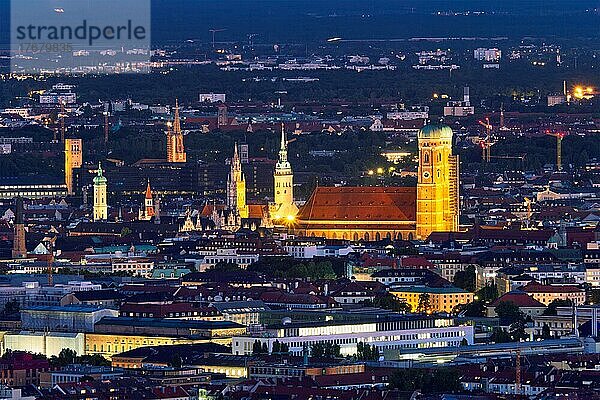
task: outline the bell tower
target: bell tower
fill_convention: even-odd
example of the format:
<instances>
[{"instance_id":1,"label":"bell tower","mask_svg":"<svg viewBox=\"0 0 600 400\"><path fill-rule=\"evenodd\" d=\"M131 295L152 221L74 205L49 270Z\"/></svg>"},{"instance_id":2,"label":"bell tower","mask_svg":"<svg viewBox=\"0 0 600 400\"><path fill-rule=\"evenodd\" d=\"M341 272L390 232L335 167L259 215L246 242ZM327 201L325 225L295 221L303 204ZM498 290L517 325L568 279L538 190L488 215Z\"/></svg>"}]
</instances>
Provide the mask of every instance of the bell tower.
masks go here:
<instances>
[{"instance_id":1,"label":"bell tower","mask_svg":"<svg viewBox=\"0 0 600 400\"><path fill-rule=\"evenodd\" d=\"M274 220L288 219L292 220L298 212L298 209L294 203L293 188L293 173L291 165L288 160L288 152L287 139L283 122L281 125L281 140L279 153L274 175Z\"/></svg>"},{"instance_id":2,"label":"bell tower","mask_svg":"<svg viewBox=\"0 0 600 400\"><path fill-rule=\"evenodd\" d=\"M238 144L234 143L234 153L231 160L230 171L228 179L227 194L227 202L228 208L237 212L241 218L248 218L248 207L246 201L246 184L238 149Z\"/></svg>"},{"instance_id":3,"label":"bell tower","mask_svg":"<svg viewBox=\"0 0 600 400\"><path fill-rule=\"evenodd\" d=\"M69 195L74 195L74 187L73 170L82 166L82 139L65 139L65 183L67 187L67 191Z\"/></svg>"},{"instance_id":4,"label":"bell tower","mask_svg":"<svg viewBox=\"0 0 600 400\"><path fill-rule=\"evenodd\" d=\"M181 123L179 113L178 101L176 100L174 111L174 119L171 127L170 124L167 133L167 162L174 163L186 163L186 154L184 144L183 135L181 129Z\"/></svg>"},{"instance_id":5,"label":"bell tower","mask_svg":"<svg viewBox=\"0 0 600 400\"><path fill-rule=\"evenodd\" d=\"M459 189L458 156L452 155L452 143L453 133L450 127L443 125L427 125L419 131L418 138L419 158L417 192L416 219L416 237L425 241L431 232L445 232L458 230L459 203Z\"/></svg>"},{"instance_id":6,"label":"bell tower","mask_svg":"<svg viewBox=\"0 0 600 400\"><path fill-rule=\"evenodd\" d=\"M103 175L103 171L100 163L99 164L96 177L94 177L93 182L94 205L93 206L93 221L108 220L107 190L107 179Z\"/></svg>"}]
</instances>

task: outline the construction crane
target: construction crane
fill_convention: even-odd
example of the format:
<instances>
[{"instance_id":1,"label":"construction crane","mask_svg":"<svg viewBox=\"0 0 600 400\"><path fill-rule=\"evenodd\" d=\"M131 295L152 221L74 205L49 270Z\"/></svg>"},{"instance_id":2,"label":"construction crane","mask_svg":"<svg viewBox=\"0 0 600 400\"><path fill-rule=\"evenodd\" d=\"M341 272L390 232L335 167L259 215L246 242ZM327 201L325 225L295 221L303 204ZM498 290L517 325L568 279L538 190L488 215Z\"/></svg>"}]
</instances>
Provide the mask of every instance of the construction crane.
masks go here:
<instances>
[{"instance_id":1,"label":"construction crane","mask_svg":"<svg viewBox=\"0 0 600 400\"><path fill-rule=\"evenodd\" d=\"M491 136L493 128L488 117L486 117L485 121L478 121L478 123L484 127L486 131L486 136L483 140L479 141L482 148L482 160L485 162L490 162L491 158L491 147L493 144L491 140Z\"/></svg>"},{"instance_id":2,"label":"construction crane","mask_svg":"<svg viewBox=\"0 0 600 400\"><path fill-rule=\"evenodd\" d=\"M504 105L505 104L501 103L500 110L500 114L499 129L502 130L506 130L505 124Z\"/></svg>"},{"instance_id":3,"label":"construction crane","mask_svg":"<svg viewBox=\"0 0 600 400\"><path fill-rule=\"evenodd\" d=\"M227 29L216 29L212 28L214 29L209 29L209 31L212 35L212 47L215 48L215 34L219 32L225 31Z\"/></svg>"},{"instance_id":4,"label":"construction crane","mask_svg":"<svg viewBox=\"0 0 600 400\"><path fill-rule=\"evenodd\" d=\"M546 130L545 134L556 137L557 141L556 142L556 163L557 169L558 171L562 171L562 141L566 134L564 131L558 131Z\"/></svg>"},{"instance_id":5,"label":"construction crane","mask_svg":"<svg viewBox=\"0 0 600 400\"><path fill-rule=\"evenodd\" d=\"M515 352L516 352L515 371L515 394L520 396L521 392L521 351L518 347Z\"/></svg>"}]
</instances>

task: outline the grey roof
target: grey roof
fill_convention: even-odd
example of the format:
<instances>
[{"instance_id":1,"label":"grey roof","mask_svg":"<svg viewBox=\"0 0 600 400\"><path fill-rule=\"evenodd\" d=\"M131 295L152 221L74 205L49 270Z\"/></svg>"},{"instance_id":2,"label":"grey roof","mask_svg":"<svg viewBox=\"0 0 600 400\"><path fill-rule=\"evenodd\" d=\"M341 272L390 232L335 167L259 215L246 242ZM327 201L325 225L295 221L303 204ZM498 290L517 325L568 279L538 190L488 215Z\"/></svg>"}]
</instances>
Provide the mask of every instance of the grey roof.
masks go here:
<instances>
[{"instance_id":1,"label":"grey roof","mask_svg":"<svg viewBox=\"0 0 600 400\"><path fill-rule=\"evenodd\" d=\"M211 307L212 306L221 312L235 312L252 311L256 311L271 310L262 300L249 300L247 301L237 301L215 302L211 303Z\"/></svg>"},{"instance_id":2,"label":"grey roof","mask_svg":"<svg viewBox=\"0 0 600 400\"><path fill-rule=\"evenodd\" d=\"M146 327L182 328L197 329L220 329L243 328L243 325L229 321L201 321L179 320L159 319L149 318L117 317L104 317L95 325L120 325Z\"/></svg>"}]
</instances>

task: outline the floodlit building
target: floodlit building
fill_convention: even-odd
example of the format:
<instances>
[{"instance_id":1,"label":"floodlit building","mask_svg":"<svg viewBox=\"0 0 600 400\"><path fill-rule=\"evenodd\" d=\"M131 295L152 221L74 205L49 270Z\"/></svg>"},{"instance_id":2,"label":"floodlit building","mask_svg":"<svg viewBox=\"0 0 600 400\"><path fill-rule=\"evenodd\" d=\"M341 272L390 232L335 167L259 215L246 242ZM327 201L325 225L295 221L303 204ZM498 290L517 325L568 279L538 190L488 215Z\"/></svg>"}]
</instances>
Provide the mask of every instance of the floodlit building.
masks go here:
<instances>
[{"instance_id":1,"label":"floodlit building","mask_svg":"<svg viewBox=\"0 0 600 400\"><path fill-rule=\"evenodd\" d=\"M172 163L186 163L186 155L181 127L178 103L176 99L176 103L174 111L174 119L167 132L167 162Z\"/></svg>"},{"instance_id":2,"label":"floodlit building","mask_svg":"<svg viewBox=\"0 0 600 400\"><path fill-rule=\"evenodd\" d=\"M416 187L317 187L297 216L293 229L299 235L351 240L409 239L426 239L430 233L438 231L457 231L459 214L459 167L458 156L452 154L452 129L442 125L427 125L419 131L418 137L419 155L418 182Z\"/></svg>"},{"instance_id":3,"label":"floodlit building","mask_svg":"<svg viewBox=\"0 0 600 400\"><path fill-rule=\"evenodd\" d=\"M74 170L81 167L83 162L82 159L82 139L65 139L65 183L67 187L67 191L69 195L74 195L74 185L75 187L73 172L74 174Z\"/></svg>"},{"instance_id":4,"label":"floodlit building","mask_svg":"<svg viewBox=\"0 0 600 400\"><path fill-rule=\"evenodd\" d=\"M293 174L291 166L288 160L288 148L284 125L282 123L281 130L281 137L278 161L275 168L274 179L274 204L272 216L276 223L290 224L293 223L298 212L298 209L294 202L293 187Z\"/></svg>"},{"instance_id":5,"label":"floodlit building","mask_svg":"<svg viewBox=\"0 0 600 400\"><path fill-rule=\"evenodd\" d=\"M407 302L411 307L413 312L418 311L431 313L442 312L446 312L450 313L454 311L455 307L462 304L467 304L473 301L474 294L456 287L428 287L413 286L402 288L394 288L389 292L396 297ZM427 302L424 301L424 296L427 296Z\"/></svg>"},{"instance_id":6,"label":"floodlit building","mask_svg":"<svg viewBox=\"0 0 600 400\"><path fill-rule=\"evenodd\" d=\"M97 176L93 180L94 192L93 219L94 221L107 220L108 218L107 188L107 179L103 175L103 171L100 163L97 172Z\"/></svg>"},{"instance_id":7,"label":"floodlit building","mask_svg":"<svg viewBox=\"0 0 600 400\"><path fill-rule=\"evenodd\" d=\"M95 323L104 317L110 316L115 317L119 314L116 309L101 308L89 305L70 305L66 306L35 306L24 309L21 313L22 329L31 331L54 332L93 332Z\"/></svg>"},{"instance_id":8,"label":"floodlit building","mask_svg":"<svg viewBox=\"0 0 600 400\"><path fill-rule=\"evenodd\" d=\"M234 336L232 340L232 354L237 355L247 355L252 354L253 345L257 341L266 345L271 352L274 341L287 344L290 350L290 354L300 356L315 343L329 343L339 345L341 355L352 355L356 354L358 342L367 343L375 346L381 351L388 349L411 349L458 346L464 340L469 344L473 344L473 326L459 324L453 318L413 315L405 316L387 316L359 319L351 321L341 321L285 322L267 327L263 330L255 331L244 336Z\"/></svg>"}]
</instances>

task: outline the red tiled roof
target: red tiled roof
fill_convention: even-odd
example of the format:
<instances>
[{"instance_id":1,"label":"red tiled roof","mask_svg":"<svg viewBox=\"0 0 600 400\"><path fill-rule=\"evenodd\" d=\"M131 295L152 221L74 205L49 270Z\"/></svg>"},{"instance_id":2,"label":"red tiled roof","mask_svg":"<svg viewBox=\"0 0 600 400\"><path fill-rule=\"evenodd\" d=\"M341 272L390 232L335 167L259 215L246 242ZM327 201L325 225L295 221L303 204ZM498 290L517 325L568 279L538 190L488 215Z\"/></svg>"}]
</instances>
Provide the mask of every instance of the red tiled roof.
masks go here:
<instances>
[{"instance_id":1,"label":"red tiled roof","mask_svg":"<svg viewBox=\"0 0 600 400\"><path fill-rule=\"evenodd\" d=\"M176 387L163 386L157 387L152 388L152 392L154 396L159 399L176 399L185 398L189 396L189 392L188 394L182 387Z\"/></svg>"},{"instance_id":2,"label":"red tiled roof","mask_svg":"<svg viewBox=\"0 0 600 400\"><path fill-rule=\"evenodd\" d=\"M249 218L262 219L268 212L267 206L266 205L258 204L249 204L248 207L249 214Z\"/></svg>"},{"instance_id":3,"label":"red tiled roof","mask_svg":"<svg viewBox=\"0 0 600 400\"><path fill-rule=\"evenodd\" d=\"M273 291L269 292L265 292L259 298L266 303L299 304L335 304L334 300L328 297L308 294L299 294L285 293Z\"/></svg>"},{"instance_id":4,"label":"red tiled roof","mask_svg":"<svg viewBox=\"0 0 600 400\"><path fill-rule=\"evenodd\" d=\"M547 306L536 300L531 296L524 292L518 291L512 291L505 294L497 299L488 306L493 307L499 306L498 305L503 302L511 302L519 307L531 308L535 307L544 308Z\"/></svg>"},{"instance_id":5,"label":"red tiled roof","mask_svg":"<svg viewBox=\"0 0 600 400\"><path fill-rule=\"evenodd\" d=\"M206 204L200 213L200 216L204 217L208 217L212 215L213 211L213 210L217 209L218 210L222 210L226 208L226 206L222 204L216 204L218 205L212 204Z\"/></svg>"},{"instance_id":6,"label":"red tiled roof","mask_svg":"<svg viewBox=\"0 0 600 400\"><path fill-rule=\"evenodd\" d=\"M435 266L434 264L423 257L404 257L400 259L400 261L401 267L406 268L434 268Z\"/></svg>"},{"instance_id":7,"label":"red tiled roof","mask_svg":"<svg viewBox=\"0 0 600 400\"><path fill-rule=\"evenodd\" d=\"M416 221L416 189L412 187L317 187L298 215L298 219L302 221L320 221L325 220L332 221Z\"/></svg>"},{"instance_id":8,"label":"red tiled roof","mask_svg":"<svg viewBox=\"0 0 600 400\"><path fill-rule=\"evenodd\" d=\"M531 282L526 285L520 289L528 293L564 293L583 292L583 289L578 288L577 286L569 285L557 286L540 284L536 282Z\"/></svg>"}]
</instances>

